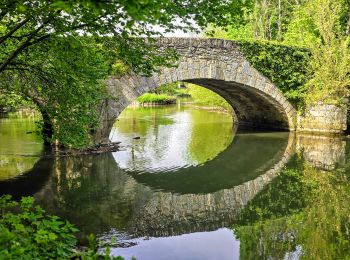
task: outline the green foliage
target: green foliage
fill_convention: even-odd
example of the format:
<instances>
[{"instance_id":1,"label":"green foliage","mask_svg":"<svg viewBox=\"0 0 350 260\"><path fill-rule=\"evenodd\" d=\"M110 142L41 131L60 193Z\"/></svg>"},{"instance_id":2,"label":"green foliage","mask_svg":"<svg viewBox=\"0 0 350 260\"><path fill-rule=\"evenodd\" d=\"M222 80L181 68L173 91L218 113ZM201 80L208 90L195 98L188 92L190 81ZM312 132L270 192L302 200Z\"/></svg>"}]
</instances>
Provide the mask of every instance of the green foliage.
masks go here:
<instances>
[{"instance_id":1,"label":"green foliage","mask_svg":"<svg viewBox=\"0 0 350 260\"><path fill-rule=\"evenodd\" d=\"M11 0L0 3L0 43L5 43L0 45L0 73L8 69L17 63L17 58L30 52L32 47L46 41L51 38L72 35L78 36L82 34L98 36L111 34L124 39L130 39L136 36L153 36L162 34L150 25L157 25L166 32L170 32L179 29L192 31L197 29L193 25L193 20L201 29L209 23L224 25L227 20L224 15L230 2L208 0L188 3L187 1L156 0L144 1L137 0L131 1L122 0L100 1L66 1L60 0L53 2L48 2L43 0L27 1L22 0L16 1ZM128 45L127 50L136 50L136 63L139 59L138 46ZM179 17L183 23L173 23ZM146 59L150 53L144 53Z\"/></svg>"},{"instance_id":2,"label":"green foliage","mask_svg":"<svg viewBox=\"0 0 350 260\"><path fill-rule=\"evenodd\" d=\"M309 64L310 58L310 52L306 49L302 48L264 42L240 42L240 48L245 56L254 67L268 78L283 92L287 99L296 105L301 106L303 102L306 93L306 89L304 85L310 78Z\"/></svg>"},{"instance_id":3,"label":"green foliage","mask_svg":"<svg viewBox=\"0 0 350 260\"><path fill-rule=\"evenodd\" d=\"M91 144L91 135L99 124L99 115L96 110L102 99L106 98L102 81L108 74L121 75L130 71L147 76L158 70L160 66L173 66L177 56L173 50L160 50L152 44L151 36L160 36L159 27L166 33L180 29L192 31L199 31L194 25L193 20L201 29L209 23L226 24L224 14L229 3L216 0L195 2L163 0L139 1L60 1L49 2L42 0L26 1L22 0L14 1L10 0L0 2L0 90L27 96L34 100L44 115L44 123L49 141L58 143L67 147L83 148ZM174 19L180 19L183 23L174 23Z\"/></svg>"},{"instance_id":4,"label":"green foliage","mask_svg":"<svg viewBox=\"0 0 350 260\"><path fill-rule=\"evenodd\" d=\"M126 64L121 61L119 61L117 60L116 62L112 64L112 75L117 77L121 77L129 72L130 72L130 67L126 65Z\"/></svg>"},{"instance_id":5,"label":"green foliage","mask_svg":"<svg viewBox=\"0 0 350 260\"><path fill-rule=\"evenodd\" d=\"M0 254L2 259L12 259L24 257L30 259L39 258L37 259L58 258L69 258L73 253L73 249L77 241L73 233L78 231L74 226L66 222L55 216L47 216L41 208L33 205L33 198L27 197L23 197L20 203L16 202L10 200L10 196L4 196L0 198L0 210L1 214L0 223Z\"/></svg>"},{"instance_id":6,"label":"green foliage","mask_svg":"<svg viewBox=\"0 0 350 260\"><path fill-rule=\"evenodd\" d=\"M17 110L21 108L35 108L35 105L29 100L24 99L23 97L19 95L12 92L9 93L3 92L0 91L0 112L2 109L6 109L8 111L12 111Z\"/></svg>"},{"instance_id":7,"label":"green foliage","mask_svg":"<svg viewBox=\"0 0 350 260\"><path fill-rule=\"evenodd\" d=\"M308 10L308 5L301 5L294 9L292 13L292 18L289 23L286 31L284 35L284 44L303 47L310 48L318 42L320 42L319 34L315 25L312 20L312 18Z\"/></svg>"},{"instance_id":8,"label":"green foliage","mask_svg":"<svg viewBox=\"0 0 350 260\"><path fill-rule=\"evenodd\" d=\"M0 259L68 259L72 258L77 259L110 259L121 260L124 258L118 257L111 257L109 248L106 248L105 252L99 252L98 244L95 237L92 235L89 236L89 246L84 250L76 250L77 240L73 234L79 230L68 222L63 220L56 216L47 215L43 209L39 206L34 206L34 199L31 197L22 197L20 202L13 201L9 195L5 195L0 198Z\"/></svg>"},{"instance_id":9,"label":"green foliage","mask_svg":"<svg viewBox=\"0 0 350 260\"><path fill-rule=\"evenodd\" d=\"M153 91L157 94L164 94L172 96L176 96L179 92L178 84L181 82L173 82L171 83L165 84L158 87Z\"/></svg>"},{"instance_id":10,"label":"green foliage","mask_svg":"<svg viewBox=\"0 0 350 260\"><path fill-rule=\"evenodd\" d=\"M319 102L343 105L345 100L349 93L348 87L350 83L349 73L350 61L349 39L350 29L350 5L348 0L302 0L298 1L278 0L265 0L263 1L248 1L244 4L239 2L238 7L232 7L230 11L232 17L240 16L225 28L215 28L215 36L228 39L249 41L266 40L272 43L276 41L290 46L282 46L274 49L265 47L253 48L254 43L248 43L249 48L243 46L243 50L249 59L257 69L261 71L275 83L275 85L279 86L289 100L298 105L311 104ZM298 46L309 50L295 48L291 46ZM208 27L207 31L212 31L212 27Z\"/></svg>"},{"instance_id":11,"label":"green foliage","mask_svg":"<svg viewBox=\"0 0 350 260\"><path fill-rule=\"evenodd\" d=\"M283 259L288 252L294 252L299 245L300 259L348 259L350 255L350 246L349 217L350 209L349 205L350 193L349 180L345 169L323 172L305 163L300 169L284 171L282 176L277 177L269 186L277 186L266 188L253 199L244 210L241 221L233 228L241 243L240 252L242 257L248 259ZM272 192L276 188L279 192L283 191L281 196ZM282 182L286 173L289 181Z\"/></svg>"},{"instance_id":12,"label":"green foliage","mask_svg":"<svg viewBox=\"0 0 350 260\"><path fill-rule=\"evenodd\" d=\"M283 217L300 212L309 202L309 198L313 189L312 183L307 183L299 170L283 170L275 180L257 195L254 199L249 202L241 214L238 223L240 225L249 223L253 223L258 221Z\"/></svg>"},{"instance_id":13,"label":"green foliage","mask_svg":"<svg viewBox=\"0 0 350 260\"><path fill-rule=\"evenodd\" d=\"M159 87L155 90L155 93L168 95L175 96L190 96L195 103L207 106L213 107L232 112L233 110L231 106L224 98L212 91L203 87L194 84L177 82L166 84ZM179 84L185 85L186 88L178 88Z\"/></svg>"},{"instance_id":14,"label":"green foliage","mask_svg":"<svg viewBox=\"0 0 350 260\"><path fill-rule=\"evenodd\" d=\"M350 48L349 50L350 36L345 34L341 24L345 3L341 0L312 0L308 6L308 12L319 33L320 41L314 43L311 48L312 53L311 66L314 72L311 79L306 85L308 89L308 93L306 101L311 104L319 102L343 105L349 95L350 76Z\"/></svg>"},{"instance_id":15,"label":"green foliage","mask_svg":"<svg viewBox=\"0 0 350 260\"><path fill-rule=\"evenodd\" d=\"M137 101L141 103L141 104L146 103L155 103L168 104L176 102L174 97L163 94L147 93L145 93L137 98Z\"/></svg>"},{"instance_id":16,"label":"green foliage","mask_svg":"<svg viewBox=\"0 0 350 260\"><path fill-rule=\"evenodd\" d=\"M12 72L11 76L16 84L5 87L30 97L36 103L43 114L48 115L48 118L43 117L52 127L53 132L51 136L48 136L50 142L57 142L64 146L72 146L77 148L81 148L90 144L90 134L98 125L99 121L97 108L101 101L106 97L104 86L100 80L108 76L111 70L111 65L114 61L115 57L110 49L105 48L99 40L89 37L66 37L59 39L51 40L40 46L36 46L36 50L32 52L33 58L26 70L20 73Z\"/></svg>"}]
</instances>

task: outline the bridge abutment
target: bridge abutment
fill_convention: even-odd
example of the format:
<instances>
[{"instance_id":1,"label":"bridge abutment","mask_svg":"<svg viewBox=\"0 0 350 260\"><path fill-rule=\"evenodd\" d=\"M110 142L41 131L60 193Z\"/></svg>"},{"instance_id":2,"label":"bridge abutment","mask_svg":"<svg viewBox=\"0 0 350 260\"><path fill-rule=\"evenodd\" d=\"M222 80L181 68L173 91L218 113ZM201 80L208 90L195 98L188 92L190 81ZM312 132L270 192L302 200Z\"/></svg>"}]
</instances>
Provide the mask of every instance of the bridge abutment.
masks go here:
<instances>
[{"instance_id":1,"label":"bridge abutment","mask_svg":"<svg viewBox=\"0 0 350 260\"><path fill-rule=\"evenodd\" d=\"M330 104L317 103L317 104L306 106L304 113L298 116L297 125L297 131L302 132L310 133L327 134L341 134L345 132L347 128L347 111L346 107L338 106Z\"/></svg>"}]
</instances>

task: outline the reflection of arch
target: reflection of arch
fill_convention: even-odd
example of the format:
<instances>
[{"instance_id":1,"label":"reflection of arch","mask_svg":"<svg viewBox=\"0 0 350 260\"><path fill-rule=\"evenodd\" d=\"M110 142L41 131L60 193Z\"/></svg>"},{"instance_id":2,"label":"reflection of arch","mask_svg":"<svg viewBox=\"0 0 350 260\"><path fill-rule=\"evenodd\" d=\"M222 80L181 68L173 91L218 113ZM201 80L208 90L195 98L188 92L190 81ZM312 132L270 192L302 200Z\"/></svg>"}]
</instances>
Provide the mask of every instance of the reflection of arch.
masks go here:
<instances>
[{"instance_id":1,"label":"reflection of arch","mask_svg":"<svg viewBox=\"0 0 350 260\"><path fill-rule=\"evenodd\" d=\"M202 181L208 181L208 192L194 189L192 193L155 192L149 187L137 182L137 176L133 178L118 168L112 155L108 153L96 156L76 157L55 159L42 159L26 174L10 182L0 182L0 193L12 193L16 197L20 195L34 195L40 204L50 213L62 216L84 228L87 233L108 231L112 227L120 227L120 223L124 223L122 228L133 234L155 236L162 236L207 230L214 230L220 227L231 225L244 206L276 176L290 158L293 152L294 135L290 133L288 141L276 139L271 152L264 150L259 146L256 152L260 152L263 159L255 169L248 169L247 176L240 176L235 183L227 179L229 186L216 187L210 186L210 180L203 176ZM240 147L244 146L246 150L251 150L249 134L238 135L232 147L236 146ZM225 151L215 159L214 165L225 159ZM203 166L197 167L200 175L201 168L208 166L209 162ZM270 162L266 164L266 157L272 158ZM266 147L266 142L261 144ZM248 162L252 163L251 157ZM252 156L248 154L244 156Z\"/></svg>"},{"instance_id":2,"label":"reflection of arch","mask_svg":"<svg viewBox=\"0 0 350 260\"><path fill-rule=\"evenodd\" d=\"M273 163L268 169L264 169L265 173L259 175L252 179L233 187L205 194L181 194L166 192L161 192L152 196L143 207L144 208L135 218L133 232L141 236L165 236L202 231L215 230L221 227L229 227L247 203L257 195L272 179L276 177L294 153L294 134L290 134L288 142L284 148L282 153L278 153Z\"/></svg>"},{"instance_id":3,"label":"reflection of arch","mask_svg":"<svg viewBox=\"0 0 350 260\"><path fill-rule=\"evenodd\" d=\"M18 199L22 196L31 196L42 188L49 178L50 174L53 164L53 159L43 158L36 162L32 169L22 174L15 178L4 181L0 181L0 195L7 194L11 194L14 198Z\"/></svg>"},{"instance_id":4,"label":"reflection of arch","mask_svg":"<svg viewBox=\"0 0 350 260\"><path fill-rule=\"evenodd\" d=\"M201 166L194 166L161 173L153 173L129 172L137 181L155 189L161 189L162 191L173 192L180 194L194 193L198 194L203 193L210 193L240 185L246 182L254 179L276 165L285 155L291 153L291 140L286 139L286 134L284 133L279 136L266 134L265 133L263 138L259 137L259 134L237 134L230 145L215 158Z\"/></svg>"},{"instance_id":5,"label":"reflection of arch","mask_svg":"<svg viewBox=\"0 0 350 260\"><path fill-rule=\"evenodd\" d=\"M178 68L167 68L150 77L142 77L135 74L129 74L119 78L111 78L107 81L110 94L118 97L118 101L110 100L104 104L104 112L102 116L102 125L96 135L96 140L106 139L116 118L127 105L142 94L164 84L176 81L181 81L194 83L210 89L224 97L233 106L238 124L256 128L273 129L295 129L295 120L296 114L295 110L278 89L265 77L258 71L251 66L239 49L239 44L228 40L210 39L172 38L163 38L158 40L156 44L161 48L172 47L177 50L181 57Z\"/></svg>"},{"instance_id":6,"label":"reflection of arch","mask_svg":"<svg viewBox=\"0 0 350 260\"><path fill-rule=\"evenodd\" d=\"M156 192L148 186L138 183L136 179L127 174L117 166L112 155L108 153L94 156L62 158L54 161L54 167L48 162L47 168L51 170L50 179L36 191L35 197L42 206L50 213L62 216L81 227L87 235L91 232L99 233L107 231L113 228L119 228L134 234L158 236L187 233L193 231L216 229L223 226L229 226L243 207L266 185L275 177L289 159L293 151L293 134L290 134L288 142L276 140L279 145L279 149L273 149L275 157L270 163L266 164L266 160L257 166L259 173L243 177L238 182L226 187L213 189L205 194L203 192L194 190L191 194L179 194L171 192ZM244 134L236 141L243 143L248 140ZM226 157L223 153L216 158L220 161L220 157ZM39 172L49 172L43 169ZM272 153L264 155L269 157ZM199 170L208 164L204 164ZM44 177L48 175L36 175Z\"/></svg>"}]
</instances>

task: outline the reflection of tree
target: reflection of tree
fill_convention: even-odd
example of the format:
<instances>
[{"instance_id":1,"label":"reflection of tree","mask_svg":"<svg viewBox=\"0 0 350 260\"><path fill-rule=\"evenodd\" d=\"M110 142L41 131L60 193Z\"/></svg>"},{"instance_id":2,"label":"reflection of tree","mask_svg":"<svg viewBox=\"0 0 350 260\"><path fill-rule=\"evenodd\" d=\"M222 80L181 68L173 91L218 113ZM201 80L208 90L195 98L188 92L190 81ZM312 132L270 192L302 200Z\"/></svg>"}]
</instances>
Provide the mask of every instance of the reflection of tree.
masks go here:
<instances>
[{"instance_id":1,"label":"reflection of tree","mask_svg":"<svg viewBox=\"0 0 350 260\"><path fill-rule=\"evenodd\" d=\"M104 155L63 158L56 159L54 163L53 170L50 180L46 186L38 193L35 196L38 202L49 212L65 218L76 224L82 231L82 237L84 240L89 233L100 234L108 230L112 227L121 230L127 229L130 222L132 222L134 211L138 210L139 201L147 200L147 191L140 189L132 179L118 169L111 154L102 154ZM140 198L136 198L135 194L140 194Z\"/></svg>"},{"instance_id":2,"label":"reflection of tree","mask_svg":"<svg viewBox=\"0 0 350 260\"><path fill-rule=\"evenodd\" d=\"M350 191L349 176L341 170L335 170L331 172L322 172L306 164L298 169L285 171L266 188L253 200L248 205L242 214L241 219L235 226L235 230L241 242L241 259L283 259L286 254L296 253L298 245L300 255L306 259L346 259L350 257Z\"/></svg>"},{"instance_id":3,"label":"reflection of tree","mask_svg":"<svg viewBox=\"0 0 350 260\"><path fill-rule=\"evenodd\" d=\"M150 126L157 125L168 125L173 123L172 120L165 116L173 111L177 108L171 105L170 107L160 107L162 108L156 107L155 108L149 107L144 107L146 108L140 107L129 107L124 110L120 115L117 122L116 122L114 127L117 127L119 133L126 134L138 134L142 136L146 135L150 128ZM154 122L155 118L158 119L156 123Z\"/></svg>"},{"instance_id":4,"label":"reflection of tree","mask_svg":"<svg viewBox=\"0 0 350 260\"><path fill-rule=\"evenodd\" d=\"M0 155L0 180L4 180L8 179L13 178L31 169L34 165L39 159L39 157L13 156L15 155Z\"/></svg>"},{"instance_id":5,"label":"reflection of tree","mask_svg":"<svg viewBox=\"0 0 350 260\"><path fill-rule=\"evenodd\" d=\"M200 164L212 159L229 146L233 139L233 120L231 116L227 114L220 113L214 112L208 112L204 113L200 110L193 110L191 113L192 125L191 140L189 146L190 155L193 161L195 161Z\"/></svg>"},{"instance_id":6,"label":"reflection of tree","mask_svg":"<svg viewBox=\"0 0 350 260\"><path fill-rule=\"evenodd\" d=\"M9 119L5 118L0 120L0 180L3 179L3 180L15 177L31 169L38 160L43 148L42 139L33 133L35 130L35 120L40 119L36 117L27 117L21 118L13 117ZM31 132L31 134L27 134L27 132Z\"/></svg>"}]
</instances>

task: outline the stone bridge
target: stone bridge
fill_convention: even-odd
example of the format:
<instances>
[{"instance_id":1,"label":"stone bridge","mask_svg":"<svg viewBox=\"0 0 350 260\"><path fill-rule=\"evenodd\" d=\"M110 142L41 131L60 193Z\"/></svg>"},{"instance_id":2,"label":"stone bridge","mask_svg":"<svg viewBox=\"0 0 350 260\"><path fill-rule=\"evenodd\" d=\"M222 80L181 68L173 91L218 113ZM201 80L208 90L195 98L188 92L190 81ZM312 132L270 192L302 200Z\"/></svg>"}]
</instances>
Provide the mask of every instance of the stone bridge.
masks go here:
<instances>
[{"instance_id":1,"label":"stone bridge","mask_svg":"<svg viewBox=\"0 0 350 260\"><path fill-rule=\"evenodd\" d=\"M238 43L232 41L217 39L179 38L161 38L156 42L160 50L170 47L175 49L181 56L176 68L165 68L150 77L142 77L132 73L119 78L112 77L107 80L109 93L117 97L117 101L109 100L105 102L101 111L101 127L95 135L95 141L107 141L111 129L116 119L123 109L139 96L155 89L161 85L177 81L193 83L209 89L217 93L228 101L234 109L236 122L241 126L264 129L295 130L296 126L296 111L274 84L257 70L251 66L240 50Z\"/></svg>"}]
</instances>

